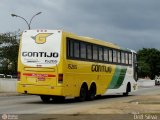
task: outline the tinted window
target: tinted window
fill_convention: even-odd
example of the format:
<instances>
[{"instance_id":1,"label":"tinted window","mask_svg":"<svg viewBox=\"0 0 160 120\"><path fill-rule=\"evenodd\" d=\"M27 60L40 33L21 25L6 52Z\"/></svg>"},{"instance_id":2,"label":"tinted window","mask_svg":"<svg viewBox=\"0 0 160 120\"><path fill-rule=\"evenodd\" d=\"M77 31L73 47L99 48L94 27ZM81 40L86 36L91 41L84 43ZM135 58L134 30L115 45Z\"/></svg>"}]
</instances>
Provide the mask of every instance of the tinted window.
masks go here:
<instances>
[{"instance_id":1,"label":"tinted window","mask_svg":"<svg viewBox=\"0 0 160 120\"><path fill-rule=\"evenodd\" d=\"M108 63L108 49L106 48L104 48L104 61L107 61Z\"/></svg>"},{"instance_id":2,"label":"tinted window","mask_svg":"<svg viewBox=\"0 0 160 120\"><path fill-rule=\"evenodd\" d=\"M98 53L97 46L95 45L93 45L93 60L98 60Z\"/></svg>"},{"instance_id":3,"label":"tinted window","mask_svg":"<svg viewBox=\"0 0 160 120\"><path fill-rule=\"evenodd\" d=\"M82 60L87 61L91 61L96 60L98 62L106 62L117 64L122 64L131 65L133 60L137 61L136 60L136 56L135 54L132 61L132 53L130 53L126 51L121 51L117 49L106 47L105 47L82 41L70 38L67 38L67 57L70 59Z\"/></svg>"},{"instance_id":4,"label":"tinted window","mask_svg":"<svg viewBox=\"0 0 160 120\"><path fill-rule=\"evenodd\" d=\"M87 45L87 59L92 59L92 46L91 45Z\"/></svg>"},{"instance_id":5,"label":"tinted window","mask_svg":"<svg viewBox=\"0 0 160 120\"><path fill-rule=\"evenodd\" d=\"M121 63L121 58L120 51L118 51L117 54L117 62L120 63Z\"/></svg>"},{"instance_id":6,"label":"tinted window","mask_svg":"<svg viewBox=\"0 0 160 120\"><path fill-rule=\"evenodd\" d=\"M115 50L113 50L113 62L117 62L117 51Z\"/></svg>"},{"instance_id":7,"label":"tinted window","mask_svg":"<svg viewBox=\"0 0 160 120\"><path fill-rule=\"evenodd\" d=\"M67 43L67 54L69 57L73 57L73 41L72 40L68 40Z\"/></svg>"},{"instance_id":8,"label":"tinted window","mask_svg":"<svg viewBox=\"0 0 160 120\"><path fill-rule=\"evenodd\" d=\"M133 54L129 53L129 64L132 64L132 55Z\"/></svg>"},{"instance_id":9,"label":"tinted window","mask_svg":"<svg viewBox=\"0 0 160 120\"><path fill-rule=\"evenodd\" d=\"M74 56L75 58L79 58L79 52L80 54L79 47L79 42L74 42Z\"/></svg>"},{"instance_id":10,"label":"tinted window","mask_svg":"<svg viewBox=\"0 0 160 120\"><path fill-rule=\"evenodd\" d=\"M126 64L129 64L128 53L125 53L125 56Z\"/></svg>"},{"instance_id":11,"label":"tinted window","mask_svg":"<svg viewBox=\"0 0 160 120\"><path fill-rule=\"evenodd\" d=\"M80 48L81 58L86 59L86 51L87 53L86 48L86 44L82 42L80 44Z\"/></svg>"},{"instance_id":12,"label":"tinted window","mask_svg":"<svg viewBox=\"0 0 160 120\"><path fill-rule=\"evenodd\" d=\"M124 65L125 61L125 56L124 52L121 52L121 61Z\"/></svg>"},{"instance_id":13,"label":"tinted window","mask_svg":"<svg viewBox=\"0 0 160 120\"><path fill-rule=\"evenodd\" d=\"M113 58L112 50L109 50L109 62L112 62Z\"/></svg>"},{"instance_id":14,"label":"tinted window","mask_svg":"<svg viewBox=\"0 0 160 120\"><path fill-rule=\"evenodd\" d=\"M99 53L98 51L99 55L99 60L102 61L103 59L103 51L102 47L99 47Z\"/></svg>"},{"instance_id":15,"label":"tinted window","mask_svg":"<svg viewBox=\"0 0 160 120\"><path fill-rule=\"evenodd\" d=\"M134 62L137 62L137 56L134 52L134 58L133 56Z\"/></svg>"}]
</instances>

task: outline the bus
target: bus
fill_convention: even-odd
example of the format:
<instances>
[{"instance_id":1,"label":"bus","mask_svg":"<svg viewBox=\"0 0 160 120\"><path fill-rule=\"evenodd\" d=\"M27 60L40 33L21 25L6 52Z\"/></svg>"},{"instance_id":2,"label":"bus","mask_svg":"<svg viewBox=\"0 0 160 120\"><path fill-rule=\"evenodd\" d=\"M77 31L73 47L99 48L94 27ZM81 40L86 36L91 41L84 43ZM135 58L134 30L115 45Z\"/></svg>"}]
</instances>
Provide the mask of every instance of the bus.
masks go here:
<instances>
[{"instance_id":1,"label":"bus","mask_svg":"<svg viewBox=\"0 0 160 120\"><path fill-rule=\"evenodd\" d=\"M120 47L115 44L88 37L79 36L72 33L59 30L25 30L22 34L20 44L18 62L18 69L17 92L25 94L39 95L43 102L56 101L61 101L68 97L73 97L80 101L93 100L97 96L120 93L127 96L129 92L137 91L137 64L136 51L129 49Z\"/></svg>"}]
</instances>

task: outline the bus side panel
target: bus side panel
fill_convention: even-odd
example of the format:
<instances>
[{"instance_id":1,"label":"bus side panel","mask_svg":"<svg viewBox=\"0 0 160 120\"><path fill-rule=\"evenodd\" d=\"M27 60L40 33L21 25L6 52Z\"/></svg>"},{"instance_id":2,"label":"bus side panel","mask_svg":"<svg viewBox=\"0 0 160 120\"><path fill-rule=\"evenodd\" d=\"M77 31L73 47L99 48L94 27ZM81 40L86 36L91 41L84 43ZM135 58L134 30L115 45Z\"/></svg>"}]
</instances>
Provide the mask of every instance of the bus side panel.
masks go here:
<instances>
[{"instance_id":1,"label":"bus side panel","mask_svg":"<svg viewBox=\"0 0 160 120\"><path fill-rule=\"evenodd\" d=\"M112 79L115 69L115 65L106 64L100 63L96 63L92 62L75 60L71 60L67 58L67 43L66 38L68 37L75 38L77 37L69 34L65 34L64 32L63 37L63 57L64 55L63 64L63 71L64 77L62 93L63 93L63 96L71 96L75 97L79 96L81 86L84 82L87 83L88 87L89 90L90 88L91 83L95 82L96 84L97 89L96 94L104 94L110 83ZM111 67L111 71L103 71L91 70L93 69L97 69L92 66L95 65L106 66L106 70L109 67ZM95 67L97 66L94 66Z\"/></svg>"},{"instance_id":2,"label":"bus side panel","mask_svg":"<svg viewBox=\"0 0 160 120\"><path fill-rule=\"evenodd\" d=\"M123 66L121 66L121 70L120 68L121 74L118 75L118 72L115 72L115 73L112 80L110 85L109 86L108 90L106 90L105 94L109 94L122 93L126 92L127 84L130 83L131 87L130 85L131 92L136 91L138 89L137 84L137 83L133 78L133 68L131 66L127 67L125 71L124 70L125 67ZM119 79L119 83L118 81ZM116 78L118 79L115 79ZM120 83L122 84L119 84Z\"/></svg>"},{"instance_id":3,"label":"bus side panel","mask_svg":"<svg viewBox=\"0 0 160 120\"><path fill-rule=\"evenodd\" d=\"M65 65L64 72L64 81L63 86L64 86L63 90L63 94L66 96L79 96L79 94L81 86L84 82L87 83L88 87L89 90L90 88L90 84L94 82L96 85L97 89L96 94L104 94L106 90L110 83L113 76L114 70L114 65L105 65L107 66L111 66L112 70L110 74L110 72L100 72L92 70L92 67L93 63L91 62L78 61L72 60L67 60ZM103 64L99 64L100 67ZM72 65L72 68L70 68L70 65ZM98 67L98 64L97 65Z\"/></svg>"}]
</instances>

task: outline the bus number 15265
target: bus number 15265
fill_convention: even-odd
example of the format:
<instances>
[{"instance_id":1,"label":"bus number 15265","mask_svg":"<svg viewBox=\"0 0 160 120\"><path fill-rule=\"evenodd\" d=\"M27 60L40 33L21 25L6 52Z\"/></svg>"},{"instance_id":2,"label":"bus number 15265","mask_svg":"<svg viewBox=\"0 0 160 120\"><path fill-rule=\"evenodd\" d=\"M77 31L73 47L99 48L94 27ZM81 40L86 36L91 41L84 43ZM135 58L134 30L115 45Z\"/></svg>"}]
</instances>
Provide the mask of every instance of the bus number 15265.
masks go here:
<instances>
[{"instance_id":1,"label":"bus number 15265","mask_svg":"<svg viewBox=\"0 0 160 120\"><path fill-rule=\"evenodd\" d=\"M68 64L68 69L77 69L77 65L72 64Z\"/></svg>"}]
</instances>

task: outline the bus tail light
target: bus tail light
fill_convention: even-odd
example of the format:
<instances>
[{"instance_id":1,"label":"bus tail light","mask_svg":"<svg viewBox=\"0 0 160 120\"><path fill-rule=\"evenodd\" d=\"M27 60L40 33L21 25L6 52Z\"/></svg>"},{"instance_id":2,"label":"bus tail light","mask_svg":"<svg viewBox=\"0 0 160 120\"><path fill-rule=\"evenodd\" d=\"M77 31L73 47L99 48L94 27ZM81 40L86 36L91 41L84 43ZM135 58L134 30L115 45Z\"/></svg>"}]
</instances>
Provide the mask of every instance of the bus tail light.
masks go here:
<instances>
[{"instance_id":1,"label":"bus tail light","mask_svg":"<svg viewBox=\"0 0 160 120\"><path fill-rule=\"evenodd\" d=\"M19 71L17 75L17 80L20 81L21 73Z\"/></svg>"},{"instance_id":2,"label":"bus tail light","mask_svg":"<svg viewBox=\"0 0 160 120\"><path fill-rule=\"evenodd\" d=\"M59 74L58 77L58 83L63 83L63 74Z\"/></svg>"}]
</instances>

